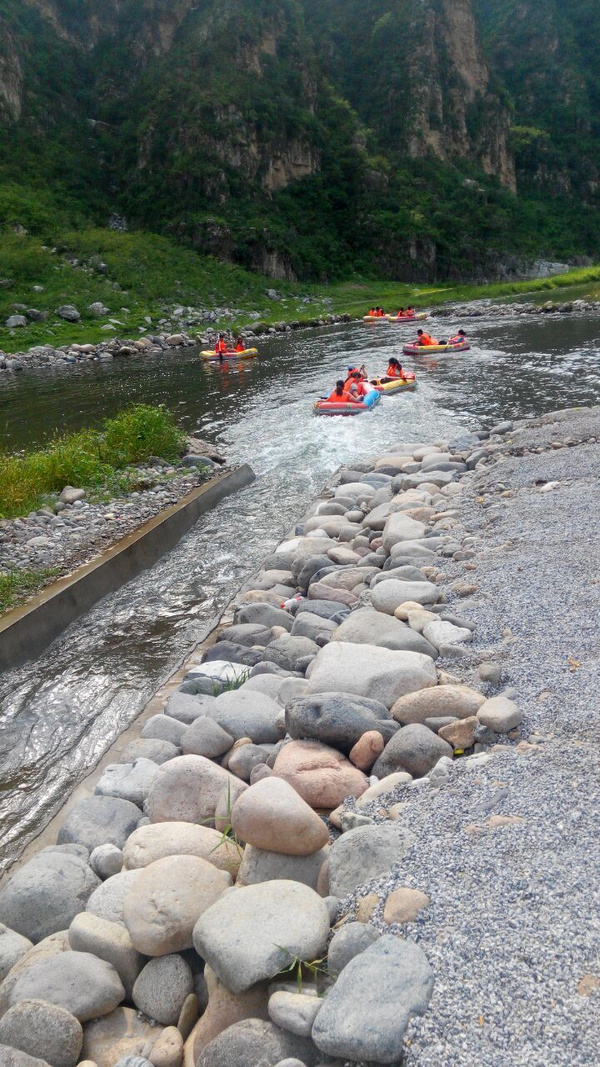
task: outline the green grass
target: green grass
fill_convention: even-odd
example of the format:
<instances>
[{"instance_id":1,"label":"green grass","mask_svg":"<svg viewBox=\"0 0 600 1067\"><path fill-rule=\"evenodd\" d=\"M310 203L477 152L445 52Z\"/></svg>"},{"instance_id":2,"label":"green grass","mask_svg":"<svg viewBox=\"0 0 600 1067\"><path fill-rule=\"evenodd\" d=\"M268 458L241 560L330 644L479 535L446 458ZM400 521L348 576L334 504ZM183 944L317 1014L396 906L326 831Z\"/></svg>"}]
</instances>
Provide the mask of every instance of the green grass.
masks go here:
<instances>
[{"instance_id":1,"label":"green grass","mask_svg":"<svg viewBox=\"0 0 600 1067\"><path fill-rule=\"evenodd\" d=\"M45 568L40 570L30 571L16 571L8 573L0 573L0 614L17 607L43 588L52 579L58 576L60 572L60 568Z\"/></svg>"},{"instance_id":2,"label":"green grass","mask_svg":"<svg viewBox=\"0 0 600 1067\"><path fill-rule=\"evenodd\" d=\"M547 279L486 285L408 284L365 278L324 286L276 281L183 248L167 238L139 231L123 234L101 229L89 229L66 234L55 247L44 246L39 238L5 232L0 235L0 350L11 353L39 344L96 343L116 335L123 339L136 338L140 332L163 332L158 320L171 317L174 305L197 307L230 307L239 311L235 318L221 321L218 325L236 330L248 323L250 312L257 311L266 324L292 320L309 321L330 312L360 316L374 303L393 310L400 305L434 306L443 303L526 294L539 295L570 287L600 282L600 266L579 269ZM9 331L2 324L14 311L14 303L48 312L48 321ZM75 303L82 316L80 323L68 323L55 316L56 309L63 303ZM110 310L110 315L97 319L87 308L99 300ZM114 333L101 330L111 317L120 321ZM267 288L275 288L283 299L273 302L265 296ZM2 279L12 282L10 288L2 288ZM34 292L35 285L43 285L43 292ZM302 302L309 295L311 303Z\"/></svg>"},{"instance_id":3,"label":"green grass","mask_svg":"<svg viewBox=\"0 0 600 1067\"><path fill-rule=\"evenodd\" d=\"M130 464L141 463L153 455L174 462L183 451L184 435L177 427L171 414L165 408L139 404L105 421L99 430L85 430L56 438L42 449L19 455L0 454L0 518L14 518L40 507L67 484L82 488L98 490L116 483L122 491L124 484L118 473Z\"/></svg>"}]
</instances>

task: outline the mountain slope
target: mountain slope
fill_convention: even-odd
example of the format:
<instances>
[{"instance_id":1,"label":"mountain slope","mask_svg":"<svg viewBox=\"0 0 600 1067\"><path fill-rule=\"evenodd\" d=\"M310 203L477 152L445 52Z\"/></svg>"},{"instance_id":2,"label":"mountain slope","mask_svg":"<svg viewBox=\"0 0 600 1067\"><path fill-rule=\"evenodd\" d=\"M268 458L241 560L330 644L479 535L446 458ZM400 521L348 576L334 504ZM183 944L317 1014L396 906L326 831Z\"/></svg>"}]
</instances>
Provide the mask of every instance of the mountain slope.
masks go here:
<instances>
[{"instance_id":1,"label":"mountain slope","mask_svg":"<svg viewBox=\"0 0 600 1067\"><path fill-rule=\"evenodd\" d=\"M518 13L530 7L525 0L417 0L160 0L0 0L0 226L19 224L51 240L73 226L104 225L112 214L125 215L129 225L167 234L199 250L278 277L328 279L360 272L412 279L495 277L537 256L574 256L591 252L599 235L591 161L597 133L592 114L597 92L576 0L567 0L569 37L560 92L545 92L536 39L530 43L528 64L515 65ZM546 106L549 126L561 127L560 102L568 86L591 149L578 157L572 139L535 125L537 113ZM556 0L539 0L547 7L552 33L565 24ZM511 108L516 111L516 131L510 132ZM591 0L578 0L596 18ZM511 7L513 21L497 13ZM486 32L484 53L478 19Z\"/></svg>"}]
</instances>

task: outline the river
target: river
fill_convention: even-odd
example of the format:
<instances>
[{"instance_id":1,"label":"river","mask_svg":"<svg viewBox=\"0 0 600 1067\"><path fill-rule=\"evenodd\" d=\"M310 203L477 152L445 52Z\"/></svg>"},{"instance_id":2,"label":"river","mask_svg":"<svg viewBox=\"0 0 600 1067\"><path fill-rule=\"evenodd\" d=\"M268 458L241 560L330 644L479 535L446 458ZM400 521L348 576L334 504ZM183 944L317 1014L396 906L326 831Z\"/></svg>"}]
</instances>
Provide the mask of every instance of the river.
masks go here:
<instances>
[{"instance_id":1,"label":"river","mask_svg":"<svg viewBox=\"0 0 600 1067\"><path fill-rule=\"evenodd\" d=\"M473 348L464 354L406 360L418 373L417 391L385 398L374 411L351 419L314 417L311 402L329 391L349 364L365 362L371 373L384 371L387 361L411 335L409 327L355 324L297 332L260 340L260 358L234 367L203 367L192 347L167 354L3 376L0 380L0 437L4 449L43 443L51 434L88 425L134 401L162 402L175 410L182 425L213 439L232 462L250 462L258 479L243 492L223 502L153 569L104 600L68 630L40 659L0 678L0 784L4 835L0 872L10 865L148 700L189 649L202 638L247 576L290 528L339 463L386 450L395 442L441 439L475 423L532 416L561 407L591 404L600 400L600 317L478 319L465 323ZM431 330L441 337L463 324L444 318Z\"/></svg>"}]
</instances>

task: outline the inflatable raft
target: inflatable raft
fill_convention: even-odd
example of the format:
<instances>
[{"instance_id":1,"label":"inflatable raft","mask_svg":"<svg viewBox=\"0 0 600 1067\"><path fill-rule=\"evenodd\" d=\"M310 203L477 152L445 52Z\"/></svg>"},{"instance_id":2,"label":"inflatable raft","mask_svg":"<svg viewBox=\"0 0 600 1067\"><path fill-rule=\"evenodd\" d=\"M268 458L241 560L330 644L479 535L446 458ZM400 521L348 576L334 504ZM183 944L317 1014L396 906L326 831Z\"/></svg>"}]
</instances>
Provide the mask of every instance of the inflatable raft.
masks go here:
<instances>
[{"instance_id":1,"label":"inflatable raft","mask_svg":"<svg viewBox=\"0 0 600 1067\"><path fill-rule=\"evenodd\" d=\"M404 315L400 316L396 315L386 315L388 321L401 323L405 322L420 321L425 321L428 317L427 313L423 312L412 315Z\"/></svg>"},{"instance_id":2,"label":"inflatable raft","mask_svg":"<svg viewBox=\"0 0 600 1067\"><path fill-rule=\"evenodd\" d=\"M371 380L371 383L378 392L384 395L390 395L403 390L414 390L416 386L416 379L414 373L408 372L406 378L391 380L385 382L378 379Z\"/></svg>"},{"instance_id":3,"label":"inflatable raft","mask_svg":"<svg viewBox=\"0 0 600 1067\"><path fill-rule=\"evenodd\" d=\"M465 351L470 349L470 345L464 342L456 344L442 344L421 346L419 345L407 345L402 348L405 355L423 355L450 352L458 352Z\"/></svg>"},{"instance_id":4,"label":"inflatable raft","mask_svg":"<svg viewBox=\"0 0 600 1067\"><path fill-rule=\"evenodd\" d=\"M363 321L369 323L389 323L389 315L377 316L365 315L367 316L363 316Z\"/></svg>"},{"instance_id":5,"label":"inflatable raft","mask_svg":"<svg viewBox=\"0 0 600 1067\"><path fill-rule=\"evenodd\" d=\"M374 388L364 399L362 403L349 403L331 402L325 399L320 400L315 403L313 409L315 414L324 415L356 415L369 410L380 401L380 393Z\"/></svg>"},{"instance_id":6,"label":"inflatable raft","mask_svg":"<svg viewBox=\"0 0 600 1067\"><path fill-rule=\"evenodd\" d=\"M251 348L240 351L230 350L223 353L223 360L236 360L253 358L257 356L258 352L256 348ZM221 362L220 356L213 350L205 350L200 353L201 360L210 361Z\"/></svg>"}]
</instances>

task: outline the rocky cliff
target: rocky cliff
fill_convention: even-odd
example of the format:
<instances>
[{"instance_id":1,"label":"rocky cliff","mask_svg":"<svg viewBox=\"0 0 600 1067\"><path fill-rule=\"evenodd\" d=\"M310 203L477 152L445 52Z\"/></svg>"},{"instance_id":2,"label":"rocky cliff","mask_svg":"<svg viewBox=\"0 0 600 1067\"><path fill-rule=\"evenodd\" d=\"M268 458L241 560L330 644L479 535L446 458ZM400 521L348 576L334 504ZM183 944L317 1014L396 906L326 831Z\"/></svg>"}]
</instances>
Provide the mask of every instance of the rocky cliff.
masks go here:
<instances>
[{"instance_id":1,"label":"rocky cliff","mask_svg":"<svg viewBox=\"0 0 600 1067\"><path fill-rule=\"evenodd\" d=\"M204 251L282 276L332 277L356 269L398 274L402 277L492 275L504 254L566 255L593 241L589 226L574 219L572 201L562 233L521 195L522 189L573 199L582 188L576 159L563 157L548 128L533 126L540 104L539 75L511 67L515 27L530 24L530 0L507 0L515 19L500 18L489 0L206 0L0 0L0 226L2 222L2 182L11 182L11 206L23 184L54 198L70 217L104 223L113 211L126 216L130 224L168 232ZM575 83L579 99L593 97L572 50L561 68L561 96ZM557 25L552 20L526 43L532 57L551 52ZM585 180L592 200L598 177L591 167ZM541 0L555 20L556 0ZM571 43L583 31L570 23Z\"/></svg>"}]
</instances>

